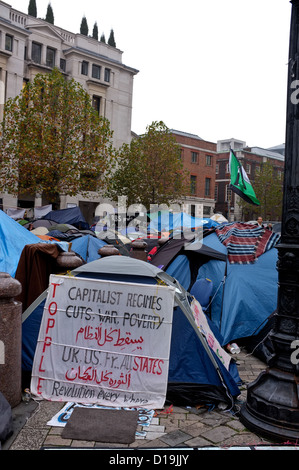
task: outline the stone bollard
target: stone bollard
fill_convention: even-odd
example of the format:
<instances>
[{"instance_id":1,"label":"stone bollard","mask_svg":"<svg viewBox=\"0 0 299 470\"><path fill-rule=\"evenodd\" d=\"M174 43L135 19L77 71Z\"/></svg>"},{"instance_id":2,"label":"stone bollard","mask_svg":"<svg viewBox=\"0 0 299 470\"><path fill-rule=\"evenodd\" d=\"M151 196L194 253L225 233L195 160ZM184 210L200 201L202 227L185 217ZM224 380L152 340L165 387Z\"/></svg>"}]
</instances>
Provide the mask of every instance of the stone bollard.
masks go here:
<instances>
[{"instance_id":1,"label":"stone bollard","mask_svg":"<svg viewBox=\"0 0 299 470\"><path fill-rule=\"evenodd\" d=\"M82 259L74 252L70 251L71 252L63 252L59 254L56 260L57 266L63 270L73 270L82 265L83 263Z\"/></svg>"},{"instance_id":2,"label":"stone bollard","mask_svg":"<svg viewBox=\"0 0 299 470\"><path fill-rule=\"evenodd\" d=\"M110 245L105 245L98 250L98 254L99 254L101 258L103 257L120 255L120 254L119 250L115 247Z\"/></svg>"},{"instance_id":3,"label":"stone bollard","mask_svg":"<svg viewBox=\"0 0 299 470\"><path fill-rule=\"evenodd\" d=\"M145 261L147 261L147 250L146 252L147 243L143 241L140 241L136 240L132 242L131 245L130 257L133 258Z\"/></svg>"},{"instance_id":4,"label":"stone bollard","mask_svg":"<svg viewBox=\"0 0 299 470\"><path fill-rule=\"evenodd\" d=\"M14 300L22 291L21 283L14 279L8 273L0 273L0 391L4 396L12 408L16 406L21 402L22 394L22 367L21 363L22 351L22 303Z\"/></svg>"}]
</instances>

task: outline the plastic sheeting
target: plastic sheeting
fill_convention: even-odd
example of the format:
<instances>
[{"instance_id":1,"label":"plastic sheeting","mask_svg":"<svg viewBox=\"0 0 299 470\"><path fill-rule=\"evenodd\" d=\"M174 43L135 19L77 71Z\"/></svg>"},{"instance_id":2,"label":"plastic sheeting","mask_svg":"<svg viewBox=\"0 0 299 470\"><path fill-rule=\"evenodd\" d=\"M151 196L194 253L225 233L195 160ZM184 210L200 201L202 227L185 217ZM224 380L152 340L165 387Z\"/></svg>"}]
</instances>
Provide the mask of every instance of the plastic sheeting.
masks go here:
<instances>
[{"instance_id":1,"label":"plastic sheeting","mask_svg":"<svg viewBox=\"0 0 299 470\"><path fill-rule=\"evenodd\" d=\"M105 242L90 235L86 235L79 238L72 240L72 250L81 256L87 263L95 260L99 258L98 250L107 244Z\"/></svg>"},{"instance_id":2,"label":"plastic sheeting","mask_svg":"<svg viewBox=\"0 0 299 470\"><path fill-rule=\"evenodd\" d=\"M17 222L0 210L0 272L5 272L14 278L16 271L22 251L25 245L40 243L41 241L38 237L22 226Z\"/></svg>"},{"instance_id":3,"label":"plastic sheeting","mask_svg":"<svg viewBox=\"0 0 299 470\"><path fill-rule=\"evenodd\" d=\"M78 207L72 207L74 208L70 208L53 211L50 212L43 217L44 219L49 220L56 221L54 222L65 224L70 224L76 226L81 226L81 228L90 228L81 212L80 208Z\"/></svg>"}]
</instances>

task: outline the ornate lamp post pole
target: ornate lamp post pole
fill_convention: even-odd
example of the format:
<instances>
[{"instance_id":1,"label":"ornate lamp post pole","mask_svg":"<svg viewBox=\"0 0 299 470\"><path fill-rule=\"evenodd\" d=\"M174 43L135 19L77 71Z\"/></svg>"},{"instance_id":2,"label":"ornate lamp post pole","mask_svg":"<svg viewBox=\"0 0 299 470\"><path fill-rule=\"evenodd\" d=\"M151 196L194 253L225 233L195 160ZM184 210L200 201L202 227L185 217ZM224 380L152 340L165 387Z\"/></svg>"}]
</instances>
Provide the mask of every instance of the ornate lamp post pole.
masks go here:
<instances>
[{"instance_id":1,"label":"ornate lamp post pole","mask_svg":"<svg viewBox=\"0 0 299 470\"><path fill-rule=\"evenodd\" d=\"M240 420L246 427L259 435L276 442L294 442L299 441L299 89L299 0L291 0L292 8L289 53L286 128L285 171L281 241L278 247L278 292L277 313L274 327L270 335L274 346L275 353L268 369L261 373L255 382L249 385L247 395L247 400L241 409Z\"/></svg>"}]
</instances>

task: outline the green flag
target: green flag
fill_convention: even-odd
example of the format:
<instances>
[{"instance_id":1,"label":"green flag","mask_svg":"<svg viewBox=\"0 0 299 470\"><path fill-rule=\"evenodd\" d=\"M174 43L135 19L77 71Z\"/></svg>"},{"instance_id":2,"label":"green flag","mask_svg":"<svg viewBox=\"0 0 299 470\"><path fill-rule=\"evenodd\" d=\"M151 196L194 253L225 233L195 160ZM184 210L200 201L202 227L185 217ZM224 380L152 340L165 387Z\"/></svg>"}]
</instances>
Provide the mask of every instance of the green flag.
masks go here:
<instances>
[{"instance_id":1,"label":"green flag","mask_svg":"<svg viewBox=\"0 0 299 470\"><path fill-rule=\"evenodd\" d=\"M238 195L247 202L256 205L260 205L260 203L256 197L255 193L246 172L237 158L232 149L230 152L229 166L231 177L230 189Z\"/></svg>"}]
</instances>

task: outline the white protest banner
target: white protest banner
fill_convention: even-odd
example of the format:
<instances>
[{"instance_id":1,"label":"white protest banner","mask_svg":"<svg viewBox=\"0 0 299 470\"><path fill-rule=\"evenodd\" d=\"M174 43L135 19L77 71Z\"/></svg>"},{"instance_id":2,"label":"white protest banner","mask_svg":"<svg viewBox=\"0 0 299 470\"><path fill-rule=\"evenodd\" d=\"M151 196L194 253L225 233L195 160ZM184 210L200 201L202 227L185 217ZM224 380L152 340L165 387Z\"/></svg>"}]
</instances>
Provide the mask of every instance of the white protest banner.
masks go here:
<instances>
[{"instance_id":1,"label":"white protest banner","mask_svg":"<svg viewBox=\"0 0 299 470\"><path fill-rule=\"evenodd\" d=\"M215 352L217 356L228 370L230 364L231 358L227 352L222 348L219 342L213 333L209 325L206 317L199 302L194 298L191 304L191 307L195 321L197 326L201 332L205 337L210 348Z\"/></svg>"},{"instance_id":2,"label":"white protest banner","mask_svg":"<svg viewBox=\"0 0 299 470\"><path fill-rule=\"evenodd\" d=\"M162 408L165 402L167 383L174 300L174 289L163 285L138 284L62 276L51 275L48 295L45 305L32 369L31 392L35 395L51 401L73 401L83 403L94 403L107 406Z\"/></svg>"}]
</instances>

